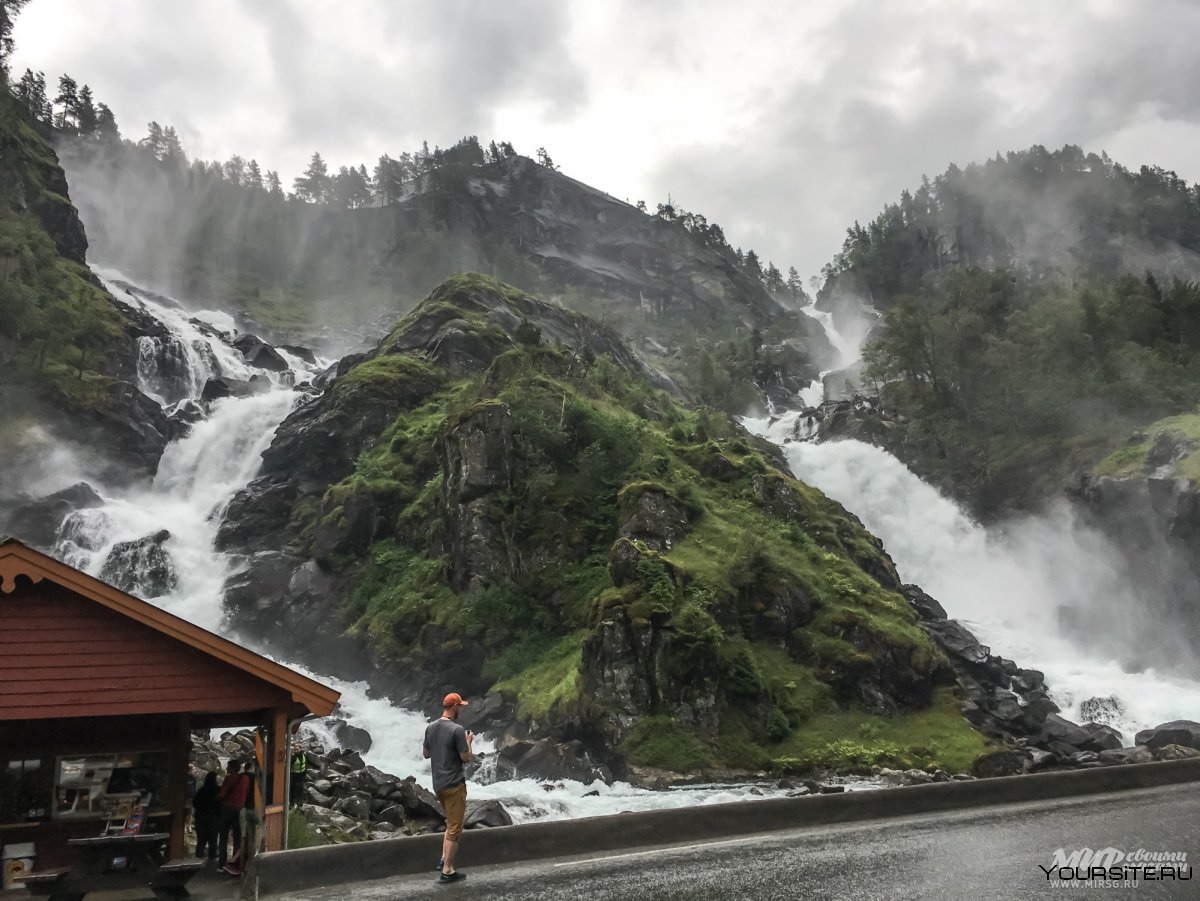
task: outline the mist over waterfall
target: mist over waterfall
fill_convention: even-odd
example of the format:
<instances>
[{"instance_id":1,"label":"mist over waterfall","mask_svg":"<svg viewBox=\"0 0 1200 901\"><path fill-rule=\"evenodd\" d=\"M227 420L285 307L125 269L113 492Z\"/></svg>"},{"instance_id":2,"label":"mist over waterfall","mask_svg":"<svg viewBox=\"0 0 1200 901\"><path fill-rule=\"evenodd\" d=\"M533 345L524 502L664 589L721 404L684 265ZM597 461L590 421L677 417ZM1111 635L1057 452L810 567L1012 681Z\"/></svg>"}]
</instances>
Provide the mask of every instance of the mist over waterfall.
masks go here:
<instances>
[{"instance_id":1,"label":"mist over waterfall","mask_svg":"<svg viewBox=\"0 0 1200 901\"><path fill-rule=\"evenodd\" d=\"M1197 653L1166 618L1157 617L1158 601L1124 569L1121 556L1106 538L1082 522L1064 501L1039 516L1027 516L985 529L886 451L853 439L821 443L810 440L817 429L811 412L795 411L778 418L743 419L749 429L781 446L794 475L840 502L882 540L905 582L916 583L942 603L950 617L961 620L999 655L1044 672L1051 694L1066 718L1082 723L1096 715L1092 699L1116 701L1104 705L1106 723L1121 731L1127 744L1132 744L1136 732L1171 720L1200 718L1200 682L1188 677L1200 670ZM833 332L828 316L818 317L839 349L848 344ZM817 384L802 397L810 407L820 403Z\"/></svg>"}]
</instances>

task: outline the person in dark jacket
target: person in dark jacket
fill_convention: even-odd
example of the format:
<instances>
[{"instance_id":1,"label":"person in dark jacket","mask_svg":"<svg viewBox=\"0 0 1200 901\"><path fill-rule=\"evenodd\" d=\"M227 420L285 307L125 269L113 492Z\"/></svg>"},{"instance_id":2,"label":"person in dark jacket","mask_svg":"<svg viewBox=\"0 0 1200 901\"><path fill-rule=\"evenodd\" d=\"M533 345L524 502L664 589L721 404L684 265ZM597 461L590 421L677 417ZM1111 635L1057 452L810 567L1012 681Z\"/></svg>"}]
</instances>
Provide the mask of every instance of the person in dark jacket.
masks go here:
<instances>
[{"instance_id":1,"label":"person in dark jacket","mask_svg":"<svg viewBox=\"0 0 1200 901\"><path fill-rule=\"evenodd\" d=\"M220 821L220 803L218 797L219 789L216 772L207 772L201 786L197 791L192 802L196 840L196 857L201 858L216 859L218 852L217 846Z\"/></svg>"}]
</instances>

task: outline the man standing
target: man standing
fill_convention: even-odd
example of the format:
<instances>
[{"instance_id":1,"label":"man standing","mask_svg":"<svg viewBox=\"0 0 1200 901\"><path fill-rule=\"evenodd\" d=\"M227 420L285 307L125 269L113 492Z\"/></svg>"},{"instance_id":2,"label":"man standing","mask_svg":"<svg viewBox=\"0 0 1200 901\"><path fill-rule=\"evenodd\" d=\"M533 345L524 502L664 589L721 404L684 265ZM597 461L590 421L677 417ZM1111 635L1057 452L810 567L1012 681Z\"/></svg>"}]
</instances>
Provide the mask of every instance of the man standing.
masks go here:
<instances>
[{"instance_id":1,"label":"man standing","mask_svg":"<svg viewBox=\"0 0 1200 901\"><path fill-rule=\"evenodd\" d=\"M289 797L291 806L298 807L306 801L304 792L309 761L308 753L302 749L298 749L292 753Z\"/></svg>"},{"instance_id":2,"label":"man standing","mask_svg":"<svg viewBox=\"0 0 1200 901\"><path fill-rule=\"evenodd\" d=\"M427 726L423 747L423 756L431 761L433 789L445 811L446 822L440 883L457 882L467 877L455 870L455 858L463 828L466 803L466 781L463 764L474 758L472 749L474 734L455 722L461 707L468 706L458 693L450 693L444 698L441 718Z\"/></svg>"},{"instance_id":3,"label":"man standing","mask_svg":"<svg viewBox=\"0 0 1200 901\"><path fill-rule=\"evenodd\" d=\"M249 786L249 780L242 776L240 761L230 760L227 766L227 774L221 785L218 794L220 805L219 848L218 868L222 869L226 866L228 858L228 841L232 832L235 853L240 846L242 837L240 820L241 812L244 807Z\"/></svg>"}]
</instances>

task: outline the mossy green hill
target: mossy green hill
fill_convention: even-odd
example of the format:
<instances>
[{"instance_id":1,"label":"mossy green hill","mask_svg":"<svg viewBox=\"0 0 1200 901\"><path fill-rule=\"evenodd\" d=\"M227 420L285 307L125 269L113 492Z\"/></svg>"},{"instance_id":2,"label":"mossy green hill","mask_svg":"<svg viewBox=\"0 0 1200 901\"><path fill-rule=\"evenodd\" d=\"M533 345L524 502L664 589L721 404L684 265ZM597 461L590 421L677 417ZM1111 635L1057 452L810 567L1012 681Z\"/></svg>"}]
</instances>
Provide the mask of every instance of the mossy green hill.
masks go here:
<instances>
[{"instance_id":1,"label":"mossy green hill","mask_svg":"<svg viewBox=\"0 0 1200 901\"><path fill-rule=\"evenodd\" d=\"M577 738L617 768L632 763L690 772L716 767L863 766L878 762L965 767L984 744L962 719L945 683L945 660L920 625L879 542L839 505L784 472L773 448L751 437L725 414L683 407L616 337L591 321L478 275L463 275L440 286L365 358L345 363L330 387L286 421L264 460L264 475L235 500L222 539L227 548L264 548L255 536L281 528L291 541L286 554L261 553L228 592L234 622L293 652L316 654L335 645L366 650L373 682L396 698L421 701L452 689L502 699L513 728L565 740Z\"/></svg>"}]
</instances>

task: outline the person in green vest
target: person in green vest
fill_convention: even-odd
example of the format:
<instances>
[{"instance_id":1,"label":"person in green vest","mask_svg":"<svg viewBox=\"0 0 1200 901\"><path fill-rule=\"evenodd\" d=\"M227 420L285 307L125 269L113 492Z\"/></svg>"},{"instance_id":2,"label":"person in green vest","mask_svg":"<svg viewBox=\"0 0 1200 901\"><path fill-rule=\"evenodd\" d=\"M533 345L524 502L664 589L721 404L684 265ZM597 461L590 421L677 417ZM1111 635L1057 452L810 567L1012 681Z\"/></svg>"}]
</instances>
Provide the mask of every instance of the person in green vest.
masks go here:
<instances>
[{"instance_id":1,"label":"person in green vest","mask_svg":"<svg viewBox=\"0 0 1200 901\"><path fill-rule=\"evenodd\" d=\"M290 785L290 805L295 808L305 802L304 789L310 761L307 751L298 748L292 755L291 762Z\"/></svg>"}]
</instances>

